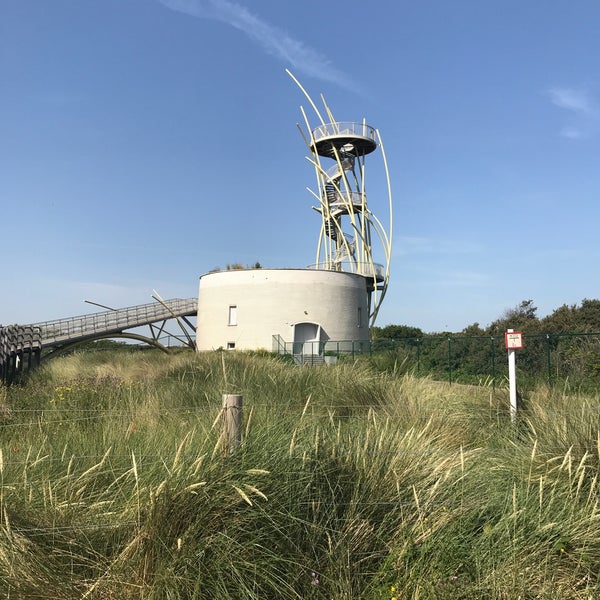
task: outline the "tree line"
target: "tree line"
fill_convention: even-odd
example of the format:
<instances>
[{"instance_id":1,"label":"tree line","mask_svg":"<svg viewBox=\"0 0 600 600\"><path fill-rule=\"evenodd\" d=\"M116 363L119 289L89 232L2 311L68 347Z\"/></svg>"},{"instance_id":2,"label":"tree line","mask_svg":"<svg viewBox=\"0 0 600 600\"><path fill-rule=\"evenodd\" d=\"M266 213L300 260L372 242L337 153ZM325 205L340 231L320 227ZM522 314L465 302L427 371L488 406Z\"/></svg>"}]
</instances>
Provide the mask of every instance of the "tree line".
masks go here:
<instances>
[{"instance_id":1,"label":"tree line","mask_svg":"<svg viewBox=\"0 0 600 600\"><path fill-rule=\"evenodd\" d=\"M422 329L413 326L392 324L381 327L375 326L371 328L371 339L378 339L422 338L428 336L445 336L449 335L458 336L477 336L502 335L509 328L529 334L600 333L600 300L594 299L585 299L579 304L568 305L564 304L556 309L550 315L540 318L536 315L538 310L533 300L529 299L520 302L517 306L507 309L495 320L486 327L481 327L478 322L468 325L460 332L439 332L425 333Z\"/></svg>"}]
</instances>

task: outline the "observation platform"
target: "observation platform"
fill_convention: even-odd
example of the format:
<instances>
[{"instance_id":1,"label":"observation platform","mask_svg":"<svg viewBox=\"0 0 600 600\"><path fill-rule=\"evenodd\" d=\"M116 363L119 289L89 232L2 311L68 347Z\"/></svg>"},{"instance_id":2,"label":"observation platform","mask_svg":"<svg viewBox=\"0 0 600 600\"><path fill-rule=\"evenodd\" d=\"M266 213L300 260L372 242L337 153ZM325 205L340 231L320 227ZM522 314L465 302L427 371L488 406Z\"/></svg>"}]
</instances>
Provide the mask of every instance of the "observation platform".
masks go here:
<instances>
[{"instance_id":1,"label":"observation platform","mask_svg":"<svg viewBox=\"0 0 600 600\"><path fill-rule=\"evenodd\" d=\"M312 130L313 143L311 149L321 156L336 159L336 156L350 156L357 157L369 154L377 148L376 129L364 123L352 122L335 122L322 125Z\"/></svg>"}]
</instances>

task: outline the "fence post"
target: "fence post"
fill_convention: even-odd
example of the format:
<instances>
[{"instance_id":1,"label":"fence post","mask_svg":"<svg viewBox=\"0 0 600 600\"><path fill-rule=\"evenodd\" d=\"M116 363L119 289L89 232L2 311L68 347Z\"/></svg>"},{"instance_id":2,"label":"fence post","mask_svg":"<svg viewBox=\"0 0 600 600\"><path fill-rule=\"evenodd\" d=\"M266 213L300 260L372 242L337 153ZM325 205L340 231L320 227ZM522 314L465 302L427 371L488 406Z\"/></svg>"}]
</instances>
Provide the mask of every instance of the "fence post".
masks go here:
<instances>
[{"instance_id":1,"label":"fence post","mask_svg":"<svg viewBox=\"0 0 600 600\"><path fill-rule=\"evenodd\" d=\"M495 351L494 336L490 336L491 350L491 355L492 377L492 387L493 391L495 391L496 381L496 370Z\"/></svg>"},{"instance_id":2,"label":"fence post","mask_svg":"<svg viewBox=\"0 0 600 600\"><path fill-rule=\"evenodd\" d=\"M448 337L448 377L449 383L451 386L452 382L452 376L451 355L451 337Z\"/></svg>"},{"instance_id":3,"label":"fence post","mask_svg":"<svg viewBox=\"0 0 600 600\"><path fill-rule=\"evenodd\" d=\"M225 394L222 397L222 434L227 454L231 454L239 447L241 440L242 412L243 395Z\"/></svg>"},{"instance_id":4,"label":"fence post","mask_svg":"<svg viewBox=\"0 0 600 600\"><path fill-rule=\"evenodd\" d=\"M551 357L550 338L550 334L546 334L546 345L547 365L547 369L548 383L549 387L552 387L552 374Z\"/></svg>"}]
</instances>

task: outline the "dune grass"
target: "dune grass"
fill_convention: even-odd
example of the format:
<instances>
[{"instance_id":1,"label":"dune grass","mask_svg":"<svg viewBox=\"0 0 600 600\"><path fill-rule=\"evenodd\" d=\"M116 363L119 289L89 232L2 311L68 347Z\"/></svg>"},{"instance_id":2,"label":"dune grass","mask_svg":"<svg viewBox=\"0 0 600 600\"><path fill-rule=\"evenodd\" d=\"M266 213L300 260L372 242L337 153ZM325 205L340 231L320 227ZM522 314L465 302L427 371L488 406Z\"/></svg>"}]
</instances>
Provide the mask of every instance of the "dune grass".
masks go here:
<instances>
[{"instance_id":1,"label":"dune grass","mask_svg":"<svg viewBox=\"0 0 600 600\"><path fill-rule=\"evenodd\" d=\"M0 389L0 595L7 598L180 599L341 599L390 600L394 598L597 598L600 560L598 472L600 452L598 399L542 388L529 395L515 425L509 422L505 391L443 384L394 373L380 373L367 363L339 364L334 367L295 367L273 357L236 353L176 354L169 357L152 351L132 353L125 351L80 353L46 363L25 385ZM220 437L219 413L223 393L244 394L243 444L230 456Z\"/></svg>"}]
</instances>

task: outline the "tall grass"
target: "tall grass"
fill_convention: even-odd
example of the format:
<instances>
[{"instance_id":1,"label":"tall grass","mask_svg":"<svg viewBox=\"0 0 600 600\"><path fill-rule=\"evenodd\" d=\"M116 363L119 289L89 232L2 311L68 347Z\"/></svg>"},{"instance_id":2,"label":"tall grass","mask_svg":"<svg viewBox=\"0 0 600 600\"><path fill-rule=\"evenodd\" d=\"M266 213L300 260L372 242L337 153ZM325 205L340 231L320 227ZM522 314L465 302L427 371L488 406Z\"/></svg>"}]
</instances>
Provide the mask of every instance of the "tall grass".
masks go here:
<instances>
[{"instance_id":1,"label":"tall grass","mask_svg":"<svg viewBox=\"0 0 600 600\"><path fill-rule=\"evenodd\" d=\"M168 357L155 352L80 353L48 363L23 386L0 389L0 595L7 598L182 599L228 599L555 598L593 598L599 594L598 483L600 418L597 399L541 389L528 397L517 424L509 423L506 392L441 384L399 373L379 373L373 365L358 363L316 368L291 366L272 357L236 353L178 354ZM244 394L244 433L241 447L230 457L220 439L219 413L222 393Z\"/></svg>"}]
</instances>

